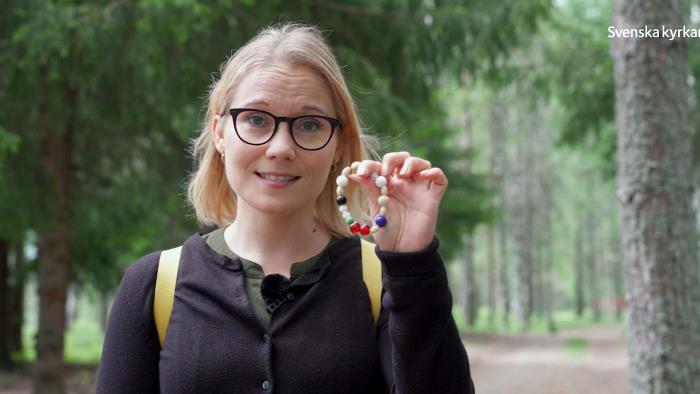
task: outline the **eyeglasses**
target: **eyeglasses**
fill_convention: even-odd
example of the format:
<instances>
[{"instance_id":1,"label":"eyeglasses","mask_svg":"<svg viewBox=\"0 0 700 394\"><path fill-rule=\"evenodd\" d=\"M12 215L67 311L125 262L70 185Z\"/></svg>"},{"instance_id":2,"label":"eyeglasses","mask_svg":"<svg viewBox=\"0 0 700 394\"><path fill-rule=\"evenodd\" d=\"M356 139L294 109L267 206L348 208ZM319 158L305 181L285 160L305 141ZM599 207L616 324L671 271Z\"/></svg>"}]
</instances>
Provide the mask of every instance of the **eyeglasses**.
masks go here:
<instances>
[{"instance_id":1,"label":"eyeglasses","mask_svg":"<svg viewBox=\"0 0 700 394\"><path fill-rule=\"evenodd\" d=\"M296 117L286 117L276 116L266 111L244 108L232 108L229 112L233 120L234 128L241 141L251 145L262 145L270 141L277 131L280 123L284 122L288 123L291 136L298 147L307 150L319 150L323 148L329 143L336 128L340 123L339 119L316 115L304 115Z\"/></svg>"}]
</instances>

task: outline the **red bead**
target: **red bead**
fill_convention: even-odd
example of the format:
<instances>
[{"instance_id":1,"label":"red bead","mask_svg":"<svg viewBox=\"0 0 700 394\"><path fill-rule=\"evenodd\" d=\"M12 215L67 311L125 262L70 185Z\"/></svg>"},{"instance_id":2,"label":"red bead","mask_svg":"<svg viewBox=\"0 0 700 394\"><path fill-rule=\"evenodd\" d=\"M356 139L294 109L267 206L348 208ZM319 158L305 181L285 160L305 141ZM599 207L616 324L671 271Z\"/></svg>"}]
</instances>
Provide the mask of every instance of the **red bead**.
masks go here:
<instances>
[{"instance_id":1,"label":"red bead","mask_svg":"<svg viewBox=\"0 0 700 394\"><path fill-rule=\"evenodd\" d=\"M360 231L362 236L366 236L370 234L371 227L369 225L365 224L363 226L362 224Z\"/></svg>"},{"instance_id":2,"label":"red bead","mask_svg":"<svg viewBox=\"0 0 700 394\"><path fill-rule=\"evenodd\" d=\"M361 231L361 227L359 223L355 222L350 227L350 231L354 234L356 234L360 232Z\"/></svg>"}]
</instances>

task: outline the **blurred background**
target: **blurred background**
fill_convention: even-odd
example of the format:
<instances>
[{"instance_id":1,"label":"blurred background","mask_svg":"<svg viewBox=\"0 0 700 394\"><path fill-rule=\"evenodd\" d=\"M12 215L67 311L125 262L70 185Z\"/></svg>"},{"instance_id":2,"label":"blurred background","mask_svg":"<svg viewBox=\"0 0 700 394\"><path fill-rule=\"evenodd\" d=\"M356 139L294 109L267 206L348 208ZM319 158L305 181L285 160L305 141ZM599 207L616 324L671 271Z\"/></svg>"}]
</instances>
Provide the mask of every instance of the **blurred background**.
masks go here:
<instances>
[{"instance_id":1,"label":"blurred background","mask_svg":"<svg viewBox=\"0 0 700 394\"><path fill-rule=\"evenodd\" d=\"M110 303L125 268L142 255L181 244L191 232L212 230L198 227L184 197L185 180L194 167L187 146L197 132L209 86L217 76L220 64L261 28L280 21L302 21L325 30L358 105L365 129L383 140L383 152L407 150L444 169L451 183L441 207L438 233L454 299L453 314L462 333L478 393L620 393L629 390L625 287L635 289L637 276L625 267L619 205L621 166L615 120L614 48L607 33L615 12L610 0L335 0L257 0L25 1L1 0L0 5L0 363L0 393L41 392L92 392ZM678 93L689 103L679 145L695 147L699 122L694 113L700 64L697 40L689 39L682 45L688 53L674 72L688 87ZM687 156L688 171L676 173L689 201L700 202L697 180L690 171L699 161ZM683 252L692 259L659 262L693 266L684 272L698 287L695 231ZM673 1L681 10L681 23L697 27L700 9L694 1ZM668 221L687 220L694 229L696 216L691 209ZM644 12L663 14L663 4Z\"/></svg>"}]
</instances>

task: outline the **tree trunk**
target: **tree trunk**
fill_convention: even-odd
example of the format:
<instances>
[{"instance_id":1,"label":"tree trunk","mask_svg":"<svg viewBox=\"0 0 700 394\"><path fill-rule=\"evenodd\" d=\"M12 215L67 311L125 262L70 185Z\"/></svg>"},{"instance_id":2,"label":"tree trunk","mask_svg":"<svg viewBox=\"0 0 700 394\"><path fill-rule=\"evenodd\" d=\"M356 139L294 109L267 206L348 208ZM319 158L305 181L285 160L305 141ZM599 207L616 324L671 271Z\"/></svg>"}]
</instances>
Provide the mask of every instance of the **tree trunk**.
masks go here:
<instances>
[{"instance_id":1,"label":"tree trunk","mask_svg":"<svg viewBox=\"0 0 700 394\"><path fill-rule=\"evenodd\" d=\"M533 234L530 253L531 277L530 296L531 312L541 317L544 313L543 302L543 272L542 255L544 243L541 236L541 229L539 220L538 221L533 222ZM534 215L540 215L539 207L537 207L538 211Z\"/></svg>"},{"instance_id":2,"label":"tree trunk","mask_svg":"<svg viewBox=\"0 0 700 394\"><path fill-rule=\"evenodd\" d=\"M464 313L466 322L470 326L474 326L478 311L478 289L476 283L473 257L474 253L474 237L475 230L473 230L463 236L463 267L465 295L464 304ZM466 152L471 149L473 140L469 108L464 107L463 116L463 131L459 145ZM462 162L461 170L466 174L471 173L472 164L470 159L466 158ZM467 73L464 73L462 78L466 81L469 77Z\"/></svg>"},{"instance_id":3,"label":"tree trunk","mask_svg":"<svg viewBox=\"0 0 700 394\"><path fill-rule=\"evenodd\" d=\"M24 317L24 289L26 281L27 269L25 262L24 248L24 244L21 239L14 247L14 262L12 279L12 284L10 294L10 309L9 313L10 317L9 334L11 351L20 351L23 349L22 328Z\"/></svg>"},{"instance_id":4,"label":"tree trunk","mask_svg":"<svg viewBox=\"0 0 700 394\"><path fill-rule=\"evenodd\" d=\"M630 360L630 393L700 393L700 292L696 248L696 234L691 203L692 183L690 108L688 78L688 39L612 38L611 42L614 61L616 99L617 145L617 197L620 205L622 248L624 262L627 335ZM618 28L660 27L675 28L683 27L687 3L680 0L614 0L613 24Z\"/></svg>"},{"instance_id":5,"label":"tree trunk","mask_svg":"<svg viewBox=\"0 0 700 394\"><path fill-rule=\"evenodd\" d=\"M66 330L70 330L74 323L77 319L79 313L80 301L81 288L78 284L74 284L68 287L66 310Z\"/></svg>"},{"instance_id":6,"label":"tree trunk","mask_svg":"<svg viewBox=\"0 0 700 394\"><path fill-rule=\"evenodd\" d=\"M516 313L521 331L527 331L529 327L529 320L532 310L532 276L531 243L532 229L531 200L529 196L529 180L526 179L529 174L529 159L521 142L519 146L521 167L518 172L517 186L519 198L512 205L514 209L513 216L514 256L516 280Z\"/></svg>"},{"instance_id":7,"label":"tree trunk","mask_svg":"<svg viewBox=\"0 0 700 394\"><path fill-rule=\"evenodd\" d=\"M41 136L39 150L41 166L49 186L48 199L51 216L39 232L38 249L39 260L37 277L39 301L39 314L33 387L34 393L64 393L64 364L63 360L66 298L70 272L71 252L73 181L72 153L75 122L77 96L75 91L67 87L64 92L67 103L66 107L72 109L64 130L56 130L56 120L51 116L48 104L49 88L46 64L40 67L39 101L37 126Z\"/></svg>"},{"instance_id":8,"label":"tree trunk","mask_svg":"<svg viewBox=\"0 0 700 394\"><path fill-rule=\"evenodd\" d=\"M498 240L498 254L496 261L497 288L496 293L499 307L502 307L502 324L505 329L509 328L510 302L510 276L507 249L508 236L506 223L507 219L507 182L506 178L507 168L507 157L504 150L505 136L505 129L503 125L504 109L500 99L497 95L493 98L490 107L489 122L491 126L490 140L493 153L492 170L495 180L495 184L498 189L495 205L500 210L501 214L496 225Z\"/></svg>"},{"instance_id":9,"label":"tree trunk","mask_svg":"<svg viewBox=\"0 0 700 394\"><path fill-rule=\"evenodd\" d=\"M497 272L495 230L495 225L492 223L487 225L487 303L489 311L488 319L489 325L493 326L496 320L497 304ZM498 159L496 149L493 145L490 150L489 159L489 170L492 175L492 185L498 187L495 181L498 179L497 170L498 165L497 162ZM492 209L497 208L497 201L493 198L490 205Z\"/></svg>"},{"instance_id":10,"label":"tree trunk","mask_svg":"<svg viewBox=\"0 0 700 394\"><path fill-rule=\"evenodd\" d=\"M99 306L100 326L103 333L106 332L106 326L107 324L110 305L110 300L109 291L105 289L100 289L99 294Z\"/></svg>"},{"instance_id":11,"label":"tree trunk","mask_svg":"<svg viewBox=\"0 0 700 394\"><path fill-rule=\"evenodd\" d=\"M10 355L10 348L8 331L9 325L9 286L9 257L10 245L8 240L0 239L0 369L8 369L13 364Z\"/></svg>"},{"instance_id":12,"label":"tree trunk","mask_svg":"<svg viewBox=\"0 0 700 394\"><path fill-rule=\"evenodd\" d=\"M595 215L596 208L593 206L588 208L589 211L586 217L586 248L587 276L587 283L589 287L590 303L592 314L593 321L600 321L601 315L601 298L599 282L599 274L598 251L596 235L597 225ZM597 185L589 184L589 191Z\"/></svg>"},{"instance_id":13,"label":"tree trunk","mask_svg":"<svg viewBox=\"0 0 700 394\"><path fill-rule=\"evenodd\" d=\"M555 208L552 187L550 179L552 175L549 169L551 167L546 167L541 180L543 198L542 200L545 208L542 213L543 229L542 227L543 250L542 254L543 270L542 276L543 300L543 306L548 324L548 331L552 334L556 332L557 328L554 319L553 262L554 260L553 256L552 221L552 213Z\"/></svg>"},{"instance_id":14,"label":"tree trunk","mask_svg":"<svg viewBox=\"0 0 700 394\"><path fill-rule=\"evenodd\" d=\"M464 312L466 323L470 326L474 326L477 317L478 309L478 290L475 279L475 274L473 257L474 239L474 234L466 234L463 238L463 249L464 279L465 289Z\"/></svg>"},{"instance_id":15,"label":"tree trunk","mask_svg":"<svg viewBox=\"0 0 700 394\"><path fill-rule=\"evenodd\" d=\"M496 273L495 250L495 233L493 224L489 224L486 229L487 233L487 301L489 312L488 320L490 325L495 324L496 308Z\"/></svg>"},{"instance_id":16,"label":"tree trunk","mask_svg":"<svg viewBox=\"0 0 700 394\"><path fill-rule=\"evenodd\" d=\"M585 281L584 274L584 266L581 225L579 222L576 226L574 245L574 275L575 309L577 318L582 318L584 311L585 304L584 285Z\"/></svg>"},{"instance_id":17,"label":"tree trunk","mask_svg":"<svg viewBox=\"0 0 700 394\"><path fill-rule=\"evenodd\" d=\"M614 299L614 311L616 320L622 321L624 306L624 291L623 264L620 249L620 238L617 230L610 239L613 259L613 279Z\"/></svg>"}]
</instances>

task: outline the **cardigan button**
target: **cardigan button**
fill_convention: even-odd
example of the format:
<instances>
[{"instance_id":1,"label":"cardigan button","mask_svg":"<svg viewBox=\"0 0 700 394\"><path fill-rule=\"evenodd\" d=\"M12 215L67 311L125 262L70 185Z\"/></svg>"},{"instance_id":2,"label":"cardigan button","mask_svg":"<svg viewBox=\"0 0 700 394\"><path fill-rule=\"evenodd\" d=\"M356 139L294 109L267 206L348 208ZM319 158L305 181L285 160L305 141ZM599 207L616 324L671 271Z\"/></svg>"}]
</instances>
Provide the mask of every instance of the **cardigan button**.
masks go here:
<instances>
[{"instance_id":1,"label":"cardigan button","mask_svg":"<svg viewBox=\"0 0 700 394\"><path fill-rule=\"evenodd\" d=\"M262 382L262 386L261 384L263 390L268 390L270 386L270 385L269 381L266 380Z\"/></svg>"},{"instance_id":2,"label":"cardigan button","mask_svg":"<svg viewBox=\"0 0 700 394\"><path fill-rule=\"evenodd\" d=\"M295 297L293 293L287 293L286 296L287 300L292 301L293 301Z\"/></svg>"}]
</instances>

